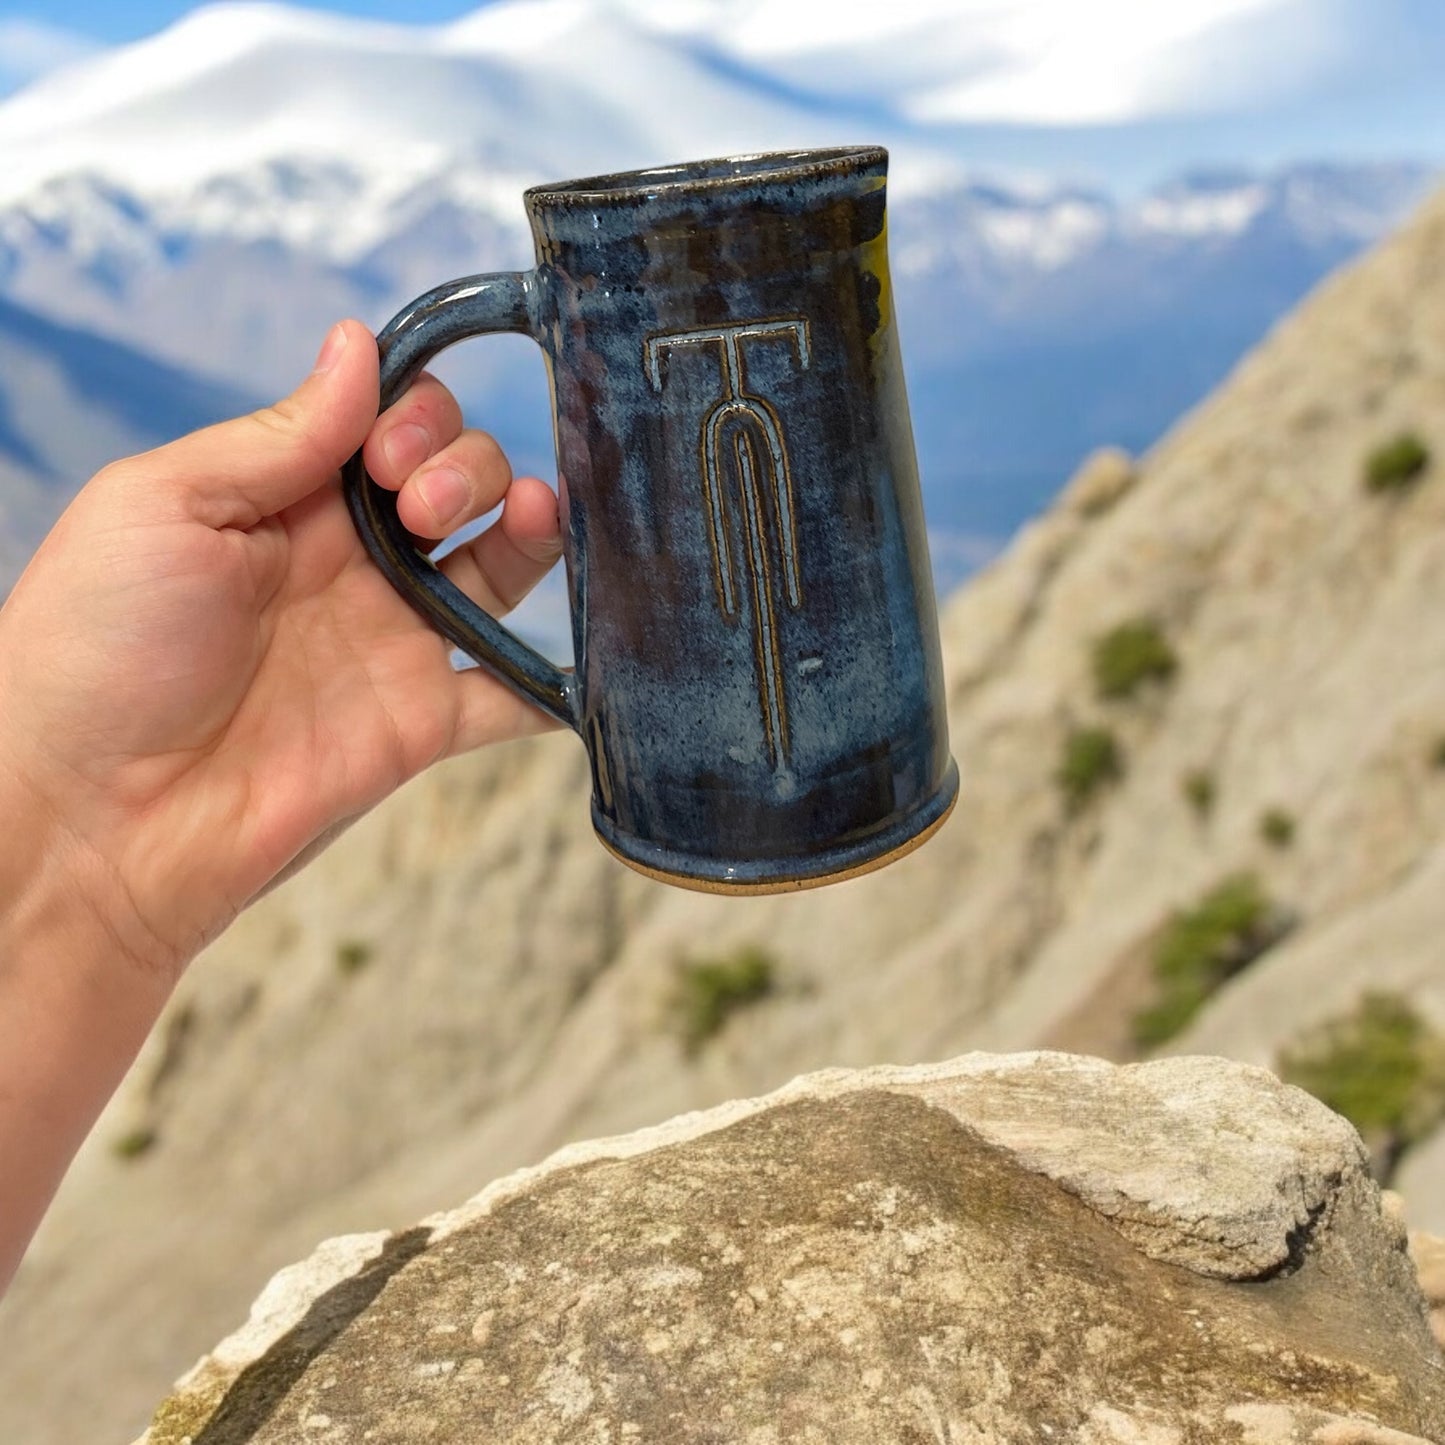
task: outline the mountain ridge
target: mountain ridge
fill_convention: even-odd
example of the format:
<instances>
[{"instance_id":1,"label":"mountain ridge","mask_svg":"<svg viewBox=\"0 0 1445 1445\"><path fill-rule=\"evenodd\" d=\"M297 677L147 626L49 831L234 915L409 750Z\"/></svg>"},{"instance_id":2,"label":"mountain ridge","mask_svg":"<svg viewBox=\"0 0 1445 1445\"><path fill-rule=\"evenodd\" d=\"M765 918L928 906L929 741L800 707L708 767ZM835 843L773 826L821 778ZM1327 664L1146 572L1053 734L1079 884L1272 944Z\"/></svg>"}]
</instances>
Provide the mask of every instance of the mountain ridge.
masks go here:
<instances>
[{"instance_id":1,"label":"mountain ridge","mask_svg":"<svg viewBox=\"0 0 1445 1445\"><path fill-rule=\"evenodd\" d=\"M303 372L328 325L350 313L379 328L404 302L448 277L530 263L519 193L527 184L699 155L868 140L892 145L891 222L896 289L930 524L940 536L939 558L991 552L1046 500L1080 455L1101 443L1145 448L1316 280L1390 228L1425 189L1427 165L1296 166L1256 175L1203 174L1122 199L1104 187L975 164L965 131L901 116L917 76L915 46L878 48L916 22L948 31L929 55L976 47L980 32L937 3L850 19L875 37L876 86L863 105L841 70L816 69L815 92L801 98L778 81L797 57L843 56L812 29L782 26L763 6L734 11L605 0L513 0L442 27L382 25L270 5L205 8L166 32L60 71L1 103L0 289L11 301L256 396L282 395ZM450 353L438 367L478 423L494 430L522 469L551 473L550 427L540 367L495 342Z\"/></svg>"},{"instance_id":2,"label":"mountain ridge","mask_svg":"<svg viewBox=\"0 0 1445 1445\"><path fill-rule=\"evenodd\" d=\"M1232 360L1310 283L1389 225L1427 182L1424 169L1402 166L1301 168L1242 180L1227 194L1211 181L1203 217L1194 195L1174 188L1129 204L1073 186L1011 188L996 182L959 182L928 197L897 198L891 207L894 273L930 524L942 534L961 534L975 550L996 546L1045 500L1079 454L1107 442L1138 450L1223 375ZM183 203L152 204L114 182L92 176L58 179L21 204L0 207L0 286L13 302L111 338L250 395L282 394L303 370L327 326L339 315L360 314L378 327L394 309L446 276L529 264L518 189L483 163L422 177L371 220L353 217L364 183L347 163L335 158L311 166L277 163L249 176L221 178ZM450 352L438 365L474 418L496 432L520 468L551 474L551 438L541 371L529 343L509 339ZM345 233L342 259L330 239ZM109 458L97 453L79 476Z\"/></svg>"}]
</instances>

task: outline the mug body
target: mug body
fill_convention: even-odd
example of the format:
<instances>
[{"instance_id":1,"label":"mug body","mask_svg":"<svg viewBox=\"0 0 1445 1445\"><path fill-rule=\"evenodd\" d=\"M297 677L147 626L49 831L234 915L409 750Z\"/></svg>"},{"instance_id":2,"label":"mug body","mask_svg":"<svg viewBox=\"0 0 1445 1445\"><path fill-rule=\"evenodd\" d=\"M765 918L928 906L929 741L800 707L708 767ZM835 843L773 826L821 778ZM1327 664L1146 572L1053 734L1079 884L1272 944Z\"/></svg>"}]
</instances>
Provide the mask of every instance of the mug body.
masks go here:
<instances>
[{"instance_id":1,"label":"mug body","mask_svg":"<svg viewBox=\"0 0 1445 1445\"><path fill-rule=\"evenodd\" d=\"M540 187L525 196L538 254L531 324L547 359L553 399L577 676L578 725L592 758L594 822L603 841L628 863L673 881L734 891L801 887L872 868L923 840L946 816L958 784L948 747L934 596L886 255L885 152L873 148L730 159Z\"/></svg>"}]
</instances>

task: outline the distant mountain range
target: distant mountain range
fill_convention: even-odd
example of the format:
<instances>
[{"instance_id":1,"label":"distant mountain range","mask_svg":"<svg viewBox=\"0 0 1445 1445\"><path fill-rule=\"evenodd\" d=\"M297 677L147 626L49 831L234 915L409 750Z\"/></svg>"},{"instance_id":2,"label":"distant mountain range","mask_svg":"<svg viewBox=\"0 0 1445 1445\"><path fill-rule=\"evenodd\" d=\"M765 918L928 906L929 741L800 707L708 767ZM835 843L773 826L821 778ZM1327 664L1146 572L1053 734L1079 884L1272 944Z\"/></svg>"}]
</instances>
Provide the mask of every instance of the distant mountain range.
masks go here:
<instances>
[{"instance_id":1,"label":"distant mountain range","mask_svg":"<svg viewBox=\"0 0 1445 1445\"><path fill-rule=\"evenodd\" d=\"M902 121L878 100L782 85L777 56L757 65L600 0L513 0L443 28L384 26L274 6L228 5L200 11L155 38L69 67L0 105L0 295L62 329L27 332L25 367L0 369L0 466L52 499L119 447L153 442L240 397L288 389L337 315L358 314L377 326L411 296L448 276L529 264L519 191L534 181L708 153L861 138L885 140L895 152L891 237L897 294L927 497L945 583L978 561L1042 505L1083 452L1105 442L1140 450L1223 377L1235 359L1326 272L1398 223L1428 187L1431 169L1419 164L1361 164L1189 175L1137 198L1020 177L983 178L969 167L949 129ZM542 368L525 341L463 347L441 365L477 422L495 430L521 468L551 472ZM88 332L141 354L85 393L85 425L70 424L79 398L62 388L22 405L17 390L54 344L74 358ZM24 444L3 422L25 413ZM113 415L132 429L91 425Z\"/></svg>"}]
</instances>

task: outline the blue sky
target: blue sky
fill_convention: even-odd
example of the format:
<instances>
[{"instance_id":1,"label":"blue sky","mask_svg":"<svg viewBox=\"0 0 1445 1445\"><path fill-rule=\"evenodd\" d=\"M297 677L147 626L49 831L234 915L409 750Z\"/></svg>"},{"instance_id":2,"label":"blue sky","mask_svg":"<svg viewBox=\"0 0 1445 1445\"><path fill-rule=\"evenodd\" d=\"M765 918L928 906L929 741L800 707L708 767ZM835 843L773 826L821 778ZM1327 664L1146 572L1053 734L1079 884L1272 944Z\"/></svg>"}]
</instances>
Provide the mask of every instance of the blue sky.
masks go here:
<instances>
[{"instance_id":1,"label":"blue sky","mask_svg":"<svg viewBox=\"0 0 1445 1445\"><path fill-rule=\"evenodd\" d=\"M82 56L87 50L132 41L155 33L197 7L196 0L116 0L50 0L10 3L0 0L0 98L60 63ZM471 12L486 0L306 0L307 8L412 23L443 22Z\"/></svg>"},{"instance_id":2,"label":"blue sky","mask_svg":"<svg viewBox=\"0 0 1445 1445\"><path fill-rule=\"evenodd\" d=\"M70 30L109 43L138 38L154 32L196 7L195 0L147 0L143 3L121 3L117 0L47 0L42 4L0 4L0 19L27 19ZM345 4L310 0L308 8L332 10L341 13L419 23L450 20L478 8L481 0L345 0Z\"/></svg>"},{"instance_id":3,"label":"blue sky","mask_svg":"<svg viewBox=\"0 0 1445 1445\"><path fill-rule=\"evenodd\" d=\"M983 114L977 104L955 117L960 144L981 164L1088 176L1133 189L1194 165L1271 166L1301 160L1445 160L1445 0L766 0L735 0L740 27L769 33L790 27L835 36L880 8L903 15L952 5L984 54L992 44L1016 51ZM0 0L0 98L69 58L152 34L198 6L191 0ZM305 0L310 8L415 24L447 22L478 8L487 0ZM1168 51L1150 31L1212 18L1214 29ZM722 7L728 0L625 0L664 14ZM867 44L852 46L865 61L860 83L867 80ZM769 40L764 33L758 55L766 62ZM813 74L789 77L807 89ZM959 83L968 86L968 67L960 66ZM1124 115L1109 112L1122 99Z\"/></svg>"}]
</instances>

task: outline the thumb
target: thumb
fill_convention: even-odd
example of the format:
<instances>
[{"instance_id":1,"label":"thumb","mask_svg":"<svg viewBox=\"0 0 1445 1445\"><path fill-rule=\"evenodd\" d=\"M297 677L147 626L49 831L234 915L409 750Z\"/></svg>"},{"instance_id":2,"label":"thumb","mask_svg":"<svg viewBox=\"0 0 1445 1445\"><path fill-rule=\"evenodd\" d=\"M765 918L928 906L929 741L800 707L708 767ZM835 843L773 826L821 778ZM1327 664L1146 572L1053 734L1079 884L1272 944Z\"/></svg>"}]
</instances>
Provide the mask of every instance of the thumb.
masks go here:
<instances>
[{"instance_id":1,"label":"thumb","mask_svg":"<svg viewBox=\"0 0 1445 1445\"><path fill-rule=\"evenodd\" d=\"M209 525L247 527L290 506L334 478L341 465L361 447L378 414L379 364L375 339L362 322L349 319L334 326L324 342L313 371L290 396L251 414L195 432L153 452L147 460L152 477L159 471L200 507Z\"/></svg>"}]
</instances>

